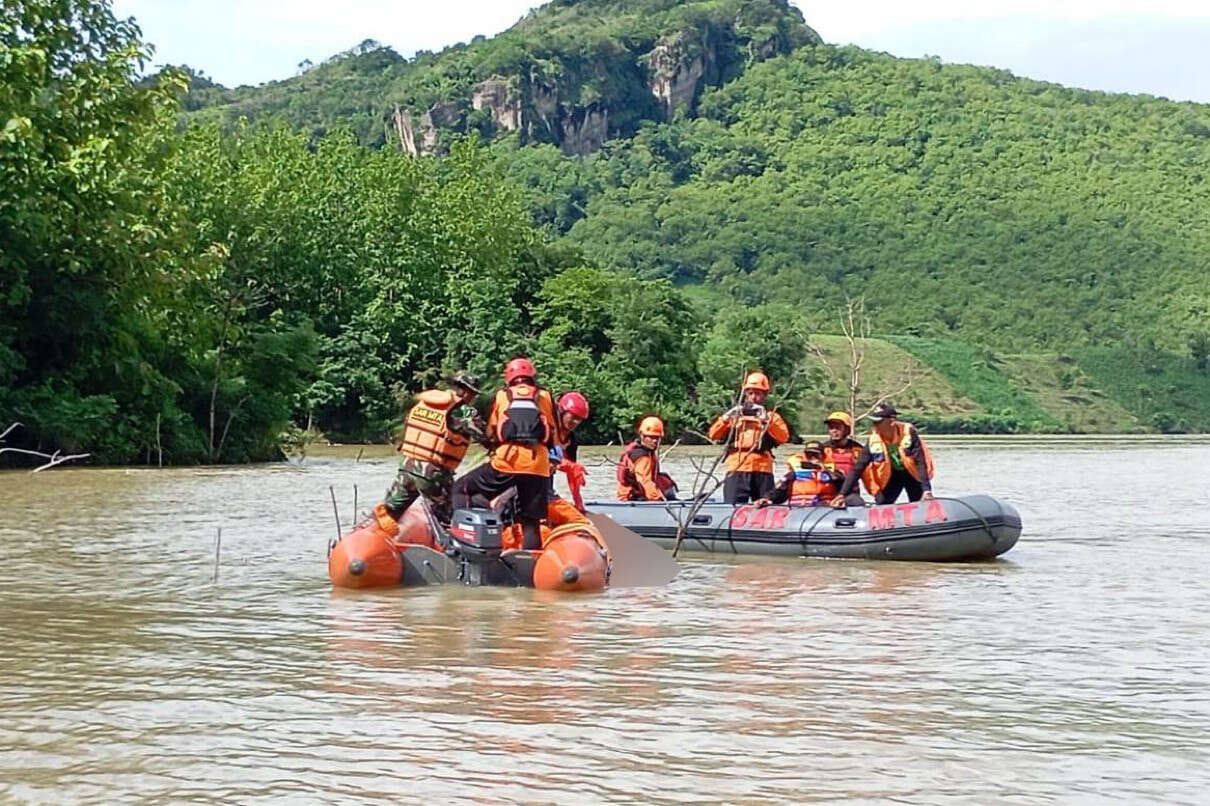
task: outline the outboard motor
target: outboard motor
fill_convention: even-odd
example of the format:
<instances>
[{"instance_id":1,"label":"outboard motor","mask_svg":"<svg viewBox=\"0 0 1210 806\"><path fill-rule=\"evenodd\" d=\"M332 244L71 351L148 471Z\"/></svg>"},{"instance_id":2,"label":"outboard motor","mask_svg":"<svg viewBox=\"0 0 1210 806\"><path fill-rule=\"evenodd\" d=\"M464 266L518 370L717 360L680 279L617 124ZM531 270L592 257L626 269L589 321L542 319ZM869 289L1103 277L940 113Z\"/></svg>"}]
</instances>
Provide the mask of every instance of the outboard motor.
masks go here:
<instances>
[{"instance_id":1,"label":"outboard motor","mask_svg":"<svg viewBox=\"0 0 1210 806\"><path fill-rule=\"evenodd\" d=\"M502 547L502 524L500 516L491 509L472 508L455 510L448 531L450 540L446 550L460 565L459 576L467 585L480 585L488 582L499 564Z\"/></svg>"}]
</instances>

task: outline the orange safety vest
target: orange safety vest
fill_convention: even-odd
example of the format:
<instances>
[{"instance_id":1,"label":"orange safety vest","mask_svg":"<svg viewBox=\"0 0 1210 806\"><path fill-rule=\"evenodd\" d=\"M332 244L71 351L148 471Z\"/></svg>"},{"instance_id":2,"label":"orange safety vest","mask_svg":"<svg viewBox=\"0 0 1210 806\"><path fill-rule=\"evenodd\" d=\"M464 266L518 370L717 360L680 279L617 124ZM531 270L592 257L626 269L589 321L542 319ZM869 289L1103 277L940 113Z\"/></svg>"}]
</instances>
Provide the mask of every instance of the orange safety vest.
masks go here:
<instances>
[{"instance_id":1,"label":"orange safety vest","mask_svg":"<svg viewBox=\"0 0 1210 806\"><path fill-rule=\"evenodd\" d=\"M789 458L788 464L794 475L789 488L788 503L792 506L818 506L828 502L838 493L843 477L821 466L807 466L804 455L798 454Z\"/></svg>"},{"instance_id":2,"label":"orange safety vest","mask_svg":"<svg viewBox=\"0 0 1210 806\"><path fill-rule=\"evenodd\" d=\"M652 461L651 482L658 488L660 475L658 451L646 448L636 440L626 446L619 461L616 472L617 487L616 498L623 501L664 500L662 492L658 498L651 498L643 484L641 484L636 473L636 461L645 456L650 456Z\"/></svg>"},{"instance_id":3,"label":"orange safety vest","mask_svg":"<svg viewBox=\"0 0 1210 806\"><path fill-rule=\"evenodd\" d=\"M772 473L774 468L774 449L789 440L789 430L783 418L777 412L770 412L767 426L758 416L741 416L734 422L734 429L724 417L718 417L710 428L706 436L715 441L727 439L727 468L729 472Z\"/></svg>"},{"instance_id":4,"label":"orange safety vest","mask_svg":"<svg viewBox=\"0 0 1210 806\"><path fill-rule=\"evenodd\" d=\"M823 444L823 454L822 463L824 467L843 477L849 473L863 453L864 449L858 442L849 438L844 445L837 447L828 442Z\"/></svg>"},{"instance_id":5,"label":"orange safety vest","mask_svg":"<svg viewBox=\"0 0 1210 806\"><path fill-rule=\"evenodd\" d=\"M441 390L428 390L417 395L418 402L409 412L405 420L405 428L398 451L408 456L452 471L456 469L466 454L470 444L469 438L452 432L448 426L448 414L460 402L453 392Z\"/></svg>"},{"instance_id":6,"label":"orange safety vest","mask_svg":"<svg viewBox=\"0 0 1210 806\"><path fill-rule=\"evenodd\" d=\"M521 383L499 390L496 394L488 423L488 430L500 443L492 453L491 466L504 473L549 476L551 469L548 452L550 447L558 444L553 401L549 392L541 387Z\"/></svg>"},{"instance_id":7,"label":"orange safety vest","mask_svg":"<svg viewBox=\"0 0 1210 806\"><path fill-rule=\"evenodd\" d=\"M883 489L892 476L893 468L886 446L876 430L873 430L869 439L870 461L862 475L862 480L871 495L875 495ZM913 445L913 429L908 424L896 421L895 426L896 431L892 443L898 446L899 455L904 468L919 482L923 477L922 470L907 452ZM931 481L934 474L934 465L930 450L925 442L921 439L920 444L925 460L924 472Z\"/></svg>"}]
</instances>

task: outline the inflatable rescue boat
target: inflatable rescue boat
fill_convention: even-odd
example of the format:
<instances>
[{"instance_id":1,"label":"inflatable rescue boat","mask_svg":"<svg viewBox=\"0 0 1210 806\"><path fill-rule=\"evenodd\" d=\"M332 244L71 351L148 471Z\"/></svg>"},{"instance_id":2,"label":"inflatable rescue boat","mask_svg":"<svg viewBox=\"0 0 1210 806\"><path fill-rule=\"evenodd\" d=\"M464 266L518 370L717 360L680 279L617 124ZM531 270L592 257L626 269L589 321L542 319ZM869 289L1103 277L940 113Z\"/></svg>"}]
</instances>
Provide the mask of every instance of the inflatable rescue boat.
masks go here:
<instances>
[{"instance_id":1,"label":"inflatable rescue boat","mask_svg":"<svg viewBox=\"0 0 1210 806\"><path fill-rule=\"evenodd\" d=\"M679 527L686 526L681 551L833 558L932 561L990 560L1014 547L1022 529L1020 515L1012 506L984 494L889 505L835 509L828 507L805 507L733 505L711 500L696 506L694 501L652 502L588 502L588 511L603 514L665 548L674 548Z\"/></svg>"},{"instance_id":2,"label":"inflatable rescue boat","mask_svg":"<svg viewBox=\"0 0 1210 806\"><path fill-rule=\"evenodd\" d=\"M330 546L328 562L330 580L335 588L374 588L441 584L492 585L566 591L595 591L604 589L609 583L611 560L607 546L594 525L577 523L543 530L543 547L538 550L521 550L519 528L505 523L499 514L490 509L464 509L455 511L447 529L425 515L422 501L416 501L393 530L372 515Z\"/></svg>"}]
</instances>

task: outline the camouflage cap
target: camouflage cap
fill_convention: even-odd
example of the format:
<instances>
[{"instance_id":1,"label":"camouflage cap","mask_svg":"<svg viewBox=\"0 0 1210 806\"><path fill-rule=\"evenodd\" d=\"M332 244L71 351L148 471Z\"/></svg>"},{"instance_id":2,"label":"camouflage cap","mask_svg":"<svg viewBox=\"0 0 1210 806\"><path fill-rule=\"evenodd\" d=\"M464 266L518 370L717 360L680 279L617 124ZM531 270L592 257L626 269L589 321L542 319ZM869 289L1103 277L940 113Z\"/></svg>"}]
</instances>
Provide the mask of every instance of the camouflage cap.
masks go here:
<instances>
[{"instance_id":1,"label":"camouflage cap","mask_svg":"<svg viewBox=\"0 0 1210 806\"><path fill-rule=\"evenodd\" d=\"M457 372L452 375L450 379L451 384L463 387L477 395L480 393L481 378L467 372Z\"/></svg>"}]
</instances>

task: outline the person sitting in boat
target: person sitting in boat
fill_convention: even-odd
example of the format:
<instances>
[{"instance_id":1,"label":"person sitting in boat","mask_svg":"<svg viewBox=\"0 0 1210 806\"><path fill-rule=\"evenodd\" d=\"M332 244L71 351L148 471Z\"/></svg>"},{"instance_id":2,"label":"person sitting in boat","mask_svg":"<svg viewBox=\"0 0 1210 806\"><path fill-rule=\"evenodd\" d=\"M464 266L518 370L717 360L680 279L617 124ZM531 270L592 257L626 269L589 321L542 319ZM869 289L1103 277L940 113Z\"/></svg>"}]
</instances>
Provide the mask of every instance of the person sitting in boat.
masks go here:
<instances>
[{"instance_id":1,"label":"person sitting in boat","mask_svg":"<svg viewBox=\"0 0 1210 806\"><path fill-rule=\"evenodd\" d=\"M465 373L457 373L449 380L450 390L428 390L417 394L417 402L409 411L405 419L403 435L397 450L402 455L396 479L374 511L381 527L389 534L395 534L398 520L418 496L424 496L438 517L447 523L451 514L451 492L455 471L465 455L472 441L486 441L485 425L480 414L471 404L480 393L478 377Z\"/></svg>"},{"instance_id":2,"label":"person sitting in boat","mask_svg":"<svg viewBox=\"0 0 1210 806\"><path fill-rule=\"evenodd\" d=\"M546 517L547 522L552 526L574 523L589 523L588 518L583 514L584 506L580 496L580 490L586 480L587 470L577 460L579 446L574 432L590 415L589 403L584 395L576 391L569 391L558 397L556 423L558 434L558 444L550 450L551 469ZM555 488L554 477L559 470L565 473L574 504L560 497Z\"/></svg>"},{"instance_id":3,"label":"person sitting in boat","mask_svg":"<svg viewBox=\"0 0 1210 806\"><path fill-rule=\"evenodd\" d=\"M505 387L496 392L487 425L488 435L496 444L490 461L464 476L455 484L453 494L455 508L469 507L473 500L490 499L515 488L516 519L522 525L524 550L541 548L540 522L546 516L550 471L550 449L559 445L554 403L550 392L538 385L536 368L528 358L518 357L508 362L504 370Z\"/></svg>"},{"instance_id":4,"label":"person sitting in boat","mask_svg":"<svg viewBox=\"0 0 1210 806\"><path fill-rule=\"evenodd\" d=\"M842 480L865 453L864 445L852 438L853 424L852 416L846 411L837 410L828 415L824 421L829 438L822 446L822 463L824 467ZM855 489L845 497L846 506L865 506L859 490Z\"/></svg>"},{"instance_id":5,"label":"person sitting in boat","mask_svg":"<svg viewBox=\"0 0 1210 806\"><path fill-rule=\"evenodd\" d=\"M853 492L859 477L878 505L894 503L905 490L910 502L932 498L931 479L934 474L934 466L931 453L914 425L898 420L896 408L889 403L880 403L871 412L873 426L865 452L848 473L838 494L831 503L836 507L845 507L845 496Z\"/></svg>"},{"instance_id":6,"label":"person sitting in boat","mask_svg":"<svg viewBox=\"0 0 1210 806\"><path fill-rule=\"evenodd\" d=\"M796 507L811 507L829 504L837 494L844 477L824 466L824 446L813 440L806 443L802 452L791 456L787 462L789 470L774 488L770 495L753 502L756 507L787 503Z\"/></svg>"},{"instance_id":7,"label":"person sitting in boat","mask_svg":"<svg viewBox=\"0 0 1210 806\"><path fill-rule=\"evenodd\" d=\"M624 501L656 501L675 500L675 485L670 476L660 470L658 449L665 432L664 422L657 416L646 416L640 422L637 429L637 438L625 447L617 467L617 499Z\"/></svg>"},{"instance_id":8,"label":"person sitting in boat","mask_svg":"<svg viewBox=\"0 0 1210 806\"><path fill-rule=\"evenodd\" d=\"M786 443L790 437L789 429L783 418L775 411L768 410L765 405L771 386L767 375L759 370L749 373L744 383L742 402L717 418L706 434L713 442L725 442L727 449L727 472L724 478L724 500L728 503L747 503L770 495L775 484L773 451L779 445Z\"/></svg>"}]
</instances>

